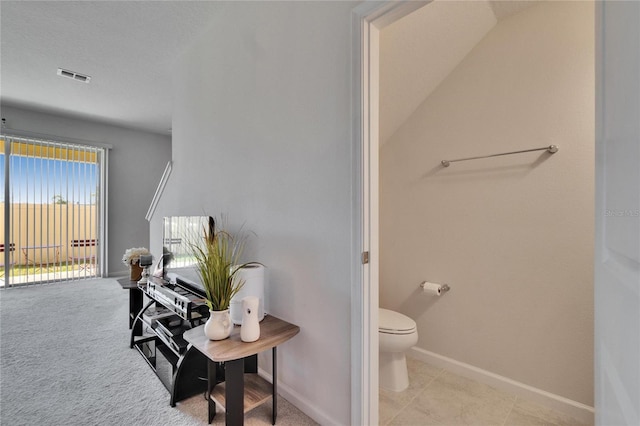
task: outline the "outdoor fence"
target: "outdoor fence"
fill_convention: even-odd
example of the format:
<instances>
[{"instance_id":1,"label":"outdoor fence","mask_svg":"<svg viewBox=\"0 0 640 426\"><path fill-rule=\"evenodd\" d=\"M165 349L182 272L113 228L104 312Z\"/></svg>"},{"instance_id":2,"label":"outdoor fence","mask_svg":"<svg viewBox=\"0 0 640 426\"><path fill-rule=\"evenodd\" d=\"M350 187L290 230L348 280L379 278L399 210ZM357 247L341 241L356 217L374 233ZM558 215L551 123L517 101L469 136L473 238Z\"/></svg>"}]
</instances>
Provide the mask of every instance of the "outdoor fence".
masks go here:
<instances>
[{"instance_id":1,"label":"outdoor fence","mask_svg":"<svg viewBox=\"0 0 640 426\"><path fill-rule=\"evenodd\" d=\"M76 263L90 260L95 263L97 252L97 236L96 205L66 204L37 204L15 203L10 206L10 229L6 229L5 220L0 225L0 243L5 241L5 232L9 235L9 244L13 244L15 248L11 253L10 263L15 266L24 265L45 265L71 263ZM3 210L5 203L0 203Z\"/></svg>"}]
</instances>

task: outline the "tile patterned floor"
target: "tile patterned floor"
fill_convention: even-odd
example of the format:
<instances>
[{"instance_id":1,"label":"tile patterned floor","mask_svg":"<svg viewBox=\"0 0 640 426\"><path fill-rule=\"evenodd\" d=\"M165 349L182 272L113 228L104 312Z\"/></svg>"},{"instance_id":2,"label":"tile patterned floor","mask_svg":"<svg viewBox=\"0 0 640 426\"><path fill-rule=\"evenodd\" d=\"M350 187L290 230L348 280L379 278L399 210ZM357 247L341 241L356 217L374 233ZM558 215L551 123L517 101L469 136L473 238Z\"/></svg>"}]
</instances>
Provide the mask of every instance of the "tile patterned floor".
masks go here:
<instances>
[{"instance_id":1,"label":"tile patterned floor","mask_svg":"<svg viewBox=\"0 0 640 426\"><path fill-rule=\"evenodd\" d=\"M380 389L379 410L379 425L403 425L412 426L445 425L530 426L539 425L562 426L585 424L562 413L552 410L489 386L454 374L414 359L408 358L410 385L408 389L398 393Z\"/></svg>"}]
</instances>

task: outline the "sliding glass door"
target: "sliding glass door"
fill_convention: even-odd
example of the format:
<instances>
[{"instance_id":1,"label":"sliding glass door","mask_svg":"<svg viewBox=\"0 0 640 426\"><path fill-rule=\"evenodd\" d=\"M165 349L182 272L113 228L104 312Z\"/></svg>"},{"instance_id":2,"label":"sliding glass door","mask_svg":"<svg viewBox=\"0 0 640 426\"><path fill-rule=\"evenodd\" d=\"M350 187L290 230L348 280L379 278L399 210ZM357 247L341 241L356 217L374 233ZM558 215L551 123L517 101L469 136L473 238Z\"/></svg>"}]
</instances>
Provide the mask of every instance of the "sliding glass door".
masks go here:
<instances>
[{"instance_id":1,"label":"sliding glass door","mask_svg":"<svg viewBox=\"0 0 640 426\"><path fill-rule=\"evenodd\" d=\"M10 286L20 284L86 278L102 275L104 230L104 192L106 153L104 148L42 140L2 136L1 166L3 210L4 220L0 232L0 256L0 286Z\"/></svg>"}]
</instances>

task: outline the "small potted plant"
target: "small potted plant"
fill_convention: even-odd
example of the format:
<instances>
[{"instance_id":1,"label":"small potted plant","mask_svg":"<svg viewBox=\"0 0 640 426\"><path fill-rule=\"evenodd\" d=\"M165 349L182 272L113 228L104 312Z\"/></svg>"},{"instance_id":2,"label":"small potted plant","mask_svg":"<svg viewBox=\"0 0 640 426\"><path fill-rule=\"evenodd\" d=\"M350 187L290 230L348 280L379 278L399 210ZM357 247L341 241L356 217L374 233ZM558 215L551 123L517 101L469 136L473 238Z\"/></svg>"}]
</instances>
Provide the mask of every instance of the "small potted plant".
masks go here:
<instances>
[{"instance_id":1,"label":"small potted plant","mask_svg":"<svg viewBox=\"0 0 640 426\"><path fill-rule=\"evenodd\" d=\"M244 283L236 273L240 270L251 265L260 264L256 262L239 263L247 236L241 233L234 235L222 228L216 229L214 219L210 217L208 227L204 233L204 237L200 243L190 244L192 253L196 262L196 268L206 293L206 303L210 312L210 316L204 327L205 333L210 340L221 340L226 338L230 335L233 325L230 317L229 308L232 297L241 289Z\"/></svg>"},{"instance_id":2,"label":"small potted plant","mask_svg":"<svg viewBox=\"0 0 640 426\"><path fill-rule=\"evenodd\" d=\"M151 254L147 248L142 247L138 248L131 248L126 250L121 261L130 268L130 279L133 281L137 281L141 279L143 271L143 269L140 265L140 255L149 255Z\"/></svg>"}]
</instances>

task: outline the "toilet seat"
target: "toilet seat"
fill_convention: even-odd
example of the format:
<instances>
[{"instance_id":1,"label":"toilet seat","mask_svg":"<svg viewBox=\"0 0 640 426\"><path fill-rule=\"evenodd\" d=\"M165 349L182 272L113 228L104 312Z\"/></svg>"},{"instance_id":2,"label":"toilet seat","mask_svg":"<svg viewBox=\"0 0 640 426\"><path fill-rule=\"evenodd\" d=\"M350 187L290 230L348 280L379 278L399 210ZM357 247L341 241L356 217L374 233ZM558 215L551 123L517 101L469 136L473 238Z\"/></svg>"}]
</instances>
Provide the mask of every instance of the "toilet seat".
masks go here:
<instances>
[{"instance_id":1,"label":"toilet seat","mask_svg":"<svg viewBox=\"0 0 640 426\"><path fill-rule=\"evenodd\" d=\"M415 321L408 317L400 313L382 308L379 308L379 333L403 335L415 333L417 331L417 327Z\"/></svg>"}]
</instances>

